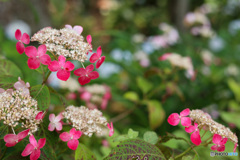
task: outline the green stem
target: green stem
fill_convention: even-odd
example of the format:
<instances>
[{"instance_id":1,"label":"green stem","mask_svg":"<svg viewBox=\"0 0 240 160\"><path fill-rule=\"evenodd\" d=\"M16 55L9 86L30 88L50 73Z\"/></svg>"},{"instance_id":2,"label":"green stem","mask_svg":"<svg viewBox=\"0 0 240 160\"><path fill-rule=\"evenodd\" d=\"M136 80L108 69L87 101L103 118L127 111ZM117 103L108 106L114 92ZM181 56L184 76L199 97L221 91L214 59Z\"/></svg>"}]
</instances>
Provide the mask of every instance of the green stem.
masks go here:
<instances>
[{"instance_id":1,"label":"green stem","mask_svg":"<svg viewBox=\"0 0 240 160\"><path fill-rule=\"evenodd\" d=\"M179 158L183 156L187 153L196 146L191 147L193 146L190 147L186 150L180 154L173 158L175 159Z\"/></svg>"},{"instance_id":2,"label":"green stem","mask_svg":"<svg viewBox=\"0 0 240 160\"><path fill-rule=\"evenodd\" d=\"M207 130L205 130L205 131L201 137L201 140L207 132Z\"/></svg>"},{"instance_id":3,"label":"green stem","mask_svg":"<svg viewBox=\"0 0 240 160\"><path fill-rule=\"evenodd\" d=\"M45 79L43 80L42 85L44 85L47 81L47 80L49 77L51 73L51 71L49 71Z\"/></svg>"}]
</instances>

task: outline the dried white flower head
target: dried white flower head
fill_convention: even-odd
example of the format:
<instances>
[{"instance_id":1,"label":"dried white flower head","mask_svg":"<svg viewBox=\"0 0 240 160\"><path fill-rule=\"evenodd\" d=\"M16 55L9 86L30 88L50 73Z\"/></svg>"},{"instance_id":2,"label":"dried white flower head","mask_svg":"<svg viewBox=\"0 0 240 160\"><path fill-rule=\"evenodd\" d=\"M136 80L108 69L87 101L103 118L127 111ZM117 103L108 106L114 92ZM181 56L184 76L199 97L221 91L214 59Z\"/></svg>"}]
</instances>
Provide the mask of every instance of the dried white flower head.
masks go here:
<instances>
[{"instance_id":1,"label":"dried white flower head","mask_svg":"<svg viewBox=\"0 0 240 160\"><path fill-rule=\"evenodd\" d=\"M77 107L70 105L72 106L68 106L64 112L62 113L65 119L66 118L72 125L72 126L78 130L82 131L83 133L84 134L90 137L91 137L93 133L100 134L102 133L102 128L105 126L107 126L107 122L106 118L102 116L102 112L96 109L90 110L87 108L83 106L79 107Z\"/></svg>"},{"instance_id":2,"label":"dried white flower head","mask_svg":"<svg viewBox=\"0 0 240 160\"><path fill-rule=\"evenodd\" d=\"M107 91L107 87L104 85L95 84L91 85L88 85L84 87L84 91L85 89L86 91L91 93L92 94L102 94L102 95L106 93Z\"/></svg>"},{"instance_id":3,"label":"dried white flower head","mask_svg":"<svg viewBox=\"0 0 240 160\"><path fill-rule=\"evenodd\" d=\"M67 28L59 29L61 30L54 29L50 27L46 27L41 30L35 34L31 37L31 41L37 41L42 44L46 45L48 51L56 55L63 55L64 57L68 57L74 60L79 60L77 61L83 62L88 59L87 58L87 52L92 49L92 47L89 43L85 42L83 36L80 35L75 31L71 29Z\"/></svg>"},{"instance_id":4,"label":"dried white flower head","mask_svg":"<svg viewBox=\"0 0 240 160\"><path fill-rule=\"evenodd\" d=\"M222 136L223 138L227 138L231 140L232 142L237 143L238 143L238 139L236 135L228 128L214 121L208 113L206 113L201 110L192 110L189 115L192 120L197 123L198 123L199 127L204 127L204 129L208 130L213 134L218 134Z\"/></svg>"},{"instance_id":5,"label":"dried white flower head","mask_svg":"<svg viewBox=\"0 0 240 160\"><path fill-rule=\"evenodd\" d=\"M37 131L38 127L37 125L40 124L40 121L35 119L35 118L39 111L37 109L37 101L33 99L30 95L26 95L22 90L15 90L17 91L9 92L11 93L7 92L0 93L0 120L3 120L3 123L12 127L16 127L18 124L22 126L24 128L30 129L30 133Z\"/></svg>"}]
</instances>

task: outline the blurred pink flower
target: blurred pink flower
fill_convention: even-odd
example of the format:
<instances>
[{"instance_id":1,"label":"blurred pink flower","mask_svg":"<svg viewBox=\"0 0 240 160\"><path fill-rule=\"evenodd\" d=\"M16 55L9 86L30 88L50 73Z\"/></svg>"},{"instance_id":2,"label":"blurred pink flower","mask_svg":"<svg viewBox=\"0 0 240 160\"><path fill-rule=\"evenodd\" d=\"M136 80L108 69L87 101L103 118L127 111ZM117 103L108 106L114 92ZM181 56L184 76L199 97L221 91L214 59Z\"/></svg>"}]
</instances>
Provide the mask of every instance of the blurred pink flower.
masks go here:
<instances>
[{"instance_id":1,"label":"blurred pink flower","mask_svg":"<svg viewBox=\"0 0 240 160\"><path fill-rule=\"evenodd\" d=\"M30 160L37 160L40 156L41 152L40 149L43 148L46 142L46 138L43 138L39 139L38 144L34 136L32 134L29 138L30 143L27 145L21 155L24 157L30 155Z\"/></svg>"},{"instance_id":2,"label":"blurred pink flower","mask_svg":"<svg viewBox=\"0 0 240 160\"><path fill-rule=\"evenodd\" d=\"M18 28L15 33L15 37L18 41L16 45L16 47L17 51L21 54L25 51L25 47L24 44L29 44L30 42L30 38L28 34L26 33L23 34L23 36L21 32Z\"/></svg>"},{"instance_id":3,"label":"blurred pink flower","mask_svg":"<svg viewBox=\"0 0 240 160\"><path fill-rule=\"evenodd\" d=\"M0 93L2 93L6 92L11 94L13 91L13 89L9 89L5 90L2 88L0 88Z\"/></svg>"},{"instance_id":4,"label":"blurred pink flower","mask_svg":"<svg viewBox=\"0 0 240 160\"><path fill-rule=\"evenodd\" d=\"M111 121L111 127L109 123L108 122L107 126L109 130L109 137L111 137L114 133L113 123Z\"/></svg>"},{"instance_id":5,"label":"blurred pink flower","mask_svg":"<svg viewBox=\"0 0 240 160\"><path fill-rule=\"evenodd\" d=\"M215 145L214 144L211 148L212 150L216 150L220 152L223 152L225 149L225 145L228 139L229 138L222 138L222 136L217 134L214 134L213 139L212 140Z\"/></svg>"},{"instance_id":6,"label":"blurred pink flower","mask_svg":"<svg viewBox=\"0 0 240 160\"><path fill-rule=\"evenodd\" d=\"M91 63L95 63L97 60L96 67L97 68L99 68L104 61L105 60L105 56L103 56L101 57L102 52L101 45L99 48L98 46L97 53L93 53L90 58L91 59L89 59Z\"/></svg>"},{"instance_id":7,"label":"blurred pink flower","mask_svg":"<svg viewBox=\"0 0 240 160\"><path fill-rule=\"evenodd\" d=\"M167 121L168 121L169 124L174 126L178 125L178 124L180 121L181 119L181 124L184 126L190 126L191 124L191 119L189 117L185 117L188 116L190 113L190 109L188 108L186 109L181 112L180 111L180 115L177 113L173 113L169 116Z\"/></svg>"},{"instance_id":8,"label":"blurred pink flower","mask_svg":"<svg viewBox=\"0 0 240 160\"><path fill-rule=\"evenodd\" d=\"M166 53L164 54L158 58L158 60L163 61L168 59L168 57L172 54L170 53Z\"/></svg>"},{"instance_id":9,"label":"blurred pink flower","mask_svg":"<svg viewBox=\"0 0 240 160\"><path fill-rule=\"evenodd\" d=\"M65 142L69 142L67 144L70 149L75 150L77 149L79 143L78 139L81 137L82 133L81 131L76 131L75 127L74 129L73 127L68 134L68 132L64 132L60 134L60 139Z\"/></svg>"},{"instance_id":10,"label":"blurred pink flower","mask_svg":"<svg viewBox=\"0 0 240 160\"><path fill-rule=\"evenodd\" d=\"M199 133L198 124L196 123L194 123L194 126L192 125L188 127L185 127L185 131L188 133L194 132L191 134L190 140L191 138L192 143L194 143L196 145L200 145L202 141L201 140L200 134Z\"/></svg>"},{"instance_id":11,"label":"blurred pink flower","mask_svg":"<svg viewBox=\"0 0 240 160\"><path fill-rule=\"evenodd\" d=\"M50 114L49 117L50 125L49 123L48 130L51 131L52 131L56 128L57 131L61 131L62 129L62 125L61 120L63 117L62 113L59 114L59 115L55 117L55 114Z\"/></svg>"},{"instance_id":12,"label":"blurred pink flower","mask_svg":"<svg viewBox=\"0 0 240 160\"><path fill-rule=\"evenodd\" d=\"M14 88L18 90L21 90L22 91L24 95L28 95L31 93L29 91L30 85L27 81L26 85L25 82L20 79L22 78L18 77L18 81L14 84Z\"/></svg>"},{"instance_id":13,"label":"blurred pink flower","mask_svg":"<svg viewBox=\"0 0 240 160\"><path fill-rule=\"evenodd\" d=\"M71 29L75 31L79 34L81 34L83 30L82 26L79 26L77 25L72 28L72 26L67 24L66 26L65 24L65 28Z\"/></svg>"},{"instance_id":14,"label":"blurred pink flower","mask_svg":"<svg viewBox=\"0 0 240 160\"><path fill-rule=\"evenodd\" d=\"M72 92L70 93L68 93L66 97L67 97L67 99L71 100L75 100L77 97L76 93Z\"/></svg>"},{"instance_id":15,"label":"blurred pink flower","mask_svg":"<svg viewBox=\"0 0 240 160\"><path fill-rule=\"evenodd\" d=\"M90 65L85 68L80 68L75 70L74 73L77 76L81 76L78 79L79 83L82 85L84 85L88 83L93 79L97 79L99 76L99 75L97 71L93 71L94 67L92 63L91 65Z\"/></svg>"},{"instance_id":16,"label":"blurred pink flower","mask_svg":"<svg viewBox=\"0 0 240 160\"><path fill-rule=\"evenodd\" d=\"M25 130L21 132L16 135L17 134L8 134L4 136L4 141L6 142L6 146L9 147L10 147L14 146L28 135L29 131L29 129Z\"/></svg>"},{"instance_id":17,"label":"blurred pink flower","mask_svg":"<svg viewBox=\"0 0 240 160\"><path fill-rule=\"evenodd\" d=\"M80 98L85 101L88 102L89 102L92 96L93 95L89 92L87 91L83 91L85 92L81 93Z\"/></svg>"}]
</instances>

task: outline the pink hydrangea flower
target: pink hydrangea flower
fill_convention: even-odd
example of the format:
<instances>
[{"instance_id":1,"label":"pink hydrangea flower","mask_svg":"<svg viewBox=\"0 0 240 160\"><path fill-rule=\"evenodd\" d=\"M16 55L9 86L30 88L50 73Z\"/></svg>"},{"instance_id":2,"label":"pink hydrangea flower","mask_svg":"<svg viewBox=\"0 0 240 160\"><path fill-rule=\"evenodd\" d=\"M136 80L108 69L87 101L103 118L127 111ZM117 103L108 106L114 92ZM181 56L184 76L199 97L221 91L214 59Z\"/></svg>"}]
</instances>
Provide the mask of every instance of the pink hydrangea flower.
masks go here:
<instances>
[{"instance_id":1,"label":"pink hydrangea flower","mask_svg":"<svg viewBox=\"0 0 240 160\"><path fill-rule=\"evenodd\" d=\"M71 100L75 100L77 97L76 93L72 92L70 93L68 93L66 97L67 99Z\"/></svg>"},{"instance_id":2,"label":"pink hydrangea flower","mask_svg":"<svg viewBox=\"0 0 240 160\"><path fill-rule=\"evenodd\" d=\"M97 79L99 76L99 75L97 71L93 71L94 67L92 63L91 65L90 65L85 68L80 68L74 71L74 74L77 76L81 76L78 79L79 83L82 85L84 85L88 83L93 79Z\"/></svg>"},{"instance_id":3,"label":"pink hydrangea flower","mask_svg":"<svg viewBox=\"0 0 240 160\"><path fill-rule=\"evenodd\" d=\"M93 53L90 58L90 62L93 63L95 63L97 60L96 67L97 68L99 68L104 61L105 60L105 56L103 56L101 57L102 52L101 45L99 48L98 46L97 53Z\"/></svg>"},{"instance_id":4,"label":"pink hydrangea flower","mask_svg":"<svg viewBox=\"0 0 240 160\"><path fill-rule=\"evenodd\" d=\"M88 102L89 102L92 96L92 94L90 92L86 91L84 91L84 92L80 94L80 98L85 101Z\"/></svg>"},{"instance_id":5,"label":"pink hydrangea flower","mask_svg":"<svg viewBox=\"0 0 240 160\"><path fill-rule=\"evenodd\" d=\"M91 41L92 43L92 39L91 35L89 35L85 37L87 38L86 39L88 43L92 46ZM91 52L92 52L92 50L88 50Z\"/></svg>"},{"instance_id":6,"label":"pink hydrangea flower","mask_svg":"<svg viewBox=\"0 0 240 160\"><path fill-rule=\"evenodd\" d=\"M29 129L25 130L21 132L16 135L17 134L8 134L4 136L4 141L7 143L5 144L7 147L11 147L14 146L28 135L29 131Z\"/></svg>"},{"instance_id":7,"label":"pink hydrangea flower","mask_svg":"<svg viewBox=\"0 0 240 160\"><path fill-rule=\"evenodd\" d=\"M77 149L79 143L78 139L81 137L82 133L81 131L76 131L75 127L74 129L73 127L68 134L68 132L64 132L60 134L60 139L65 142L69 142L67 144L70 149L75 150Z\"/></svg>"},{"instance_id":8,"label":"pink hydrangea flower","mask_svg":"<svg viewBox=\"0 0 240 160\"><path fill-rule=\"evenodd\" d=\"M81 34L83 30L83 27L81 26L75 25L77 26L72 27L72 26L67 24L66 26L65 24L65 28L72 29L78 33L79 34Z\"/></svg>"},{"instance_id":9,"label":"pink hydrangea flower","mask_svg":"<svg viewBox=\"0 0 240 160\"><path fill-rule=\"evenodd\" d=\"M20 77L18 77L18 81L14 84L14 88L18 90L22 90L24 95L28 95L31 93L29 92L30 84L28 82L26 83L23 81L22 81Z\"/></svg>"},{"instance_id":10,"label":"pink hydrangea flower","mask_svg":"<svg viewBox=\"0 0 240 160\"><path fill-rule=\"evenodd\" d=\"M55 117L55 115L54 114L50 114L49 116L50 124L49 123L48 130L51 131L52 131L56 128L57 131L61 131L62 129L62 125L61 120L63 117L62 113L59 114L59 115Z\"/></svg>"},{"instance_id":11,"label":"pink hydrangea flower","mask_svg":"<svg viewBox=\"0 0 240 160\"><path fill-rule=\"evenodd\" d=\"M192 143L194 143L196 145L200 145L202 141L201 142L200 132L199 134L198 124L196 123L195 122L193 127L192 125L188 127L185 127L185 131L188 133L194 132L191 134L190 140L191 138Z\"/></svg>"},{"instance_id":12,"label":"pink hydrangea flower","mask_svg":"<svg viewBox=\"0 0 240 160\"><path fill-rule=\"evenodd\" d=\"M109 123L108 122L107 126L109 130L109 137L111 137L114 133L113 123L111 121L111 127Z\"/></svg>"},{"instance_id":13,"label":"pink hydrangea flower","mask_svg":"<svg viewBox=\"0 0 240 160\"><path fill-rule=\"evenodd\" d=\"M55 61L57 60L51 62L49 66L48 65L49 70L54 72L57 71L57 76L60 80L67 81L70 76L71 73L70 73L74 68L75 67L74 64L69 61L65 62L66 60L67 59L63 56L61 55L58 57L58 61Z\"/></svg>"},{"instance_id":14,"label":"pink hydrangea flower","mask_svg":"<svg viewBox=\"0 0 240 160\"><path fill-rule=\"evenodd\" d=\"M30 69L35 69L39 68L40 64L47 65L49 65L51 61L51 59L49 55L47 53L46 55L47 49L45 45L40 45L37 50L36 47L32 46L26 47L25 50L26 55L29 57L28 61L28 65Z\"/></svg>"},{"instance_id":15,"label":"pink hydrangea flower","mask_svg":"<svg viewBox=\"0 0 240 160\"><path fill-rule=\"evenodd\" d=\"M236 142L234 146L233 152L237 152L236 151L238 144Z\"/></svg>"},{"instance_id":16,"label":"pink hydrangea flower","mask_svg":"<svg viewBox=\"0 0 240 160\"><path fill-rule=\"evenodd\" d=\"M32 134L29 138L30 143L28 144L27 145L21 155L24 157L30 155L30 160L37 160L40 156L41 152L40 149L43 148L46 142L46 138L43 138L39 139L38 144L34 136Z\"/></svg>"},{"instance_id":17,"label":"pink hydrangea flower","mask_svg":"<svg viewBox=\"0 0 240 160\"><path fill-rule=\"evenodd\" d=\"M38 120L42 120L44 117L45 116L43 111L41 111L36 115L35 119Z\"/></svg>"},{"instance_id":18,"label":"pink hydrangea flower","mask_svg":"<svg viewBox=\"0 0 240 160\"><path fill-rule=\"evenodd\" d=\"M18 28L15 33L15 37L18 41L16 45L16 47L17 51L21 54L25 51L25 47L24 44L29 44L30 42L30 38L28 34L26 33L23 34L23 36L21 32Z\"/></svg>"},{"instance_id":19,"label":"pink hydrangea flower","mask_svg":"<svg viewBox=\"0 0 240 160\"><path fill-rule=\"evenodd\" d=\"M11 94L13 91L13 89L7 89L6 91L2 88L0 88L0 93L2 93L6 92Z\"/></svg>"},{"instance_id":20,"label":"pink hydrangea flower","mask_svg":"<svg viewBox=\"0 0 240 160\"><path fill-rule=\"evenodd\" d=\"M168 57L172 54L170 53L166 53L164 54L158 58L158 60L163 61L168 59Z\"/></svg>"},{"instance_id":21,"label":"pink hydrangea flower","mask_svg":"<svg viewBox=\"0 0 240 160\"><path fill-rule=\"evenodd\" d=\"M228 139L229 138L222 138L222 136L217 134L214 134L213 139L212 140L215 145L214 144L211 148L212 150L216 150L220 152L223 152L225 149L225 145Z\"/></svg>"},{"instance_id":22,"label":"pink hydrangea flower","mask_svg":"<svg viewBox=\"0 0 240 160\"><path fill-rule=\"evenodd\" d=\"M181 119L181 124L184 126L190 126L191 124L191 119L189 117L185 117L188 116L190 113L190 109L186 108L188 109L186 109L181 112L180 111L180 115L177 113L173 113L169 116L167 121L168 121L169 124L174 126L178 125L178 124Z\"/></svg>"}]
</instances>

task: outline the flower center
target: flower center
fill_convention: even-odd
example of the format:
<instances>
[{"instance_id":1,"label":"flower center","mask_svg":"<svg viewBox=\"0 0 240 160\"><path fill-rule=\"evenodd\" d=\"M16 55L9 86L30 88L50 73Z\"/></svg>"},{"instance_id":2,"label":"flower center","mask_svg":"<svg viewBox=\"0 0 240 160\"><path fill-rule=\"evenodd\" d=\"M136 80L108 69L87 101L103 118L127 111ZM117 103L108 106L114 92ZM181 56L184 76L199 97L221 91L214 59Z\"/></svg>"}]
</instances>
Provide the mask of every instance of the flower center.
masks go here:
<instances>
[{"instance_id":1,"label":"flower center","mask_svg":"<svg viewBox=\"0 0 240 160\"><path fill-rule=\"evenodd\" d=\"M39 56L36 56L36 58L39 58Z\"/></svg>"},{"instance_id":2,"label":"flower center","mask_svg":"<svg viewBox=\"0 0 240 160\"><path fill-rule=\"evenodd\" d=\"M63 65L61 68L62 69L64 69Z\"/></svg>"}]
</instances>

